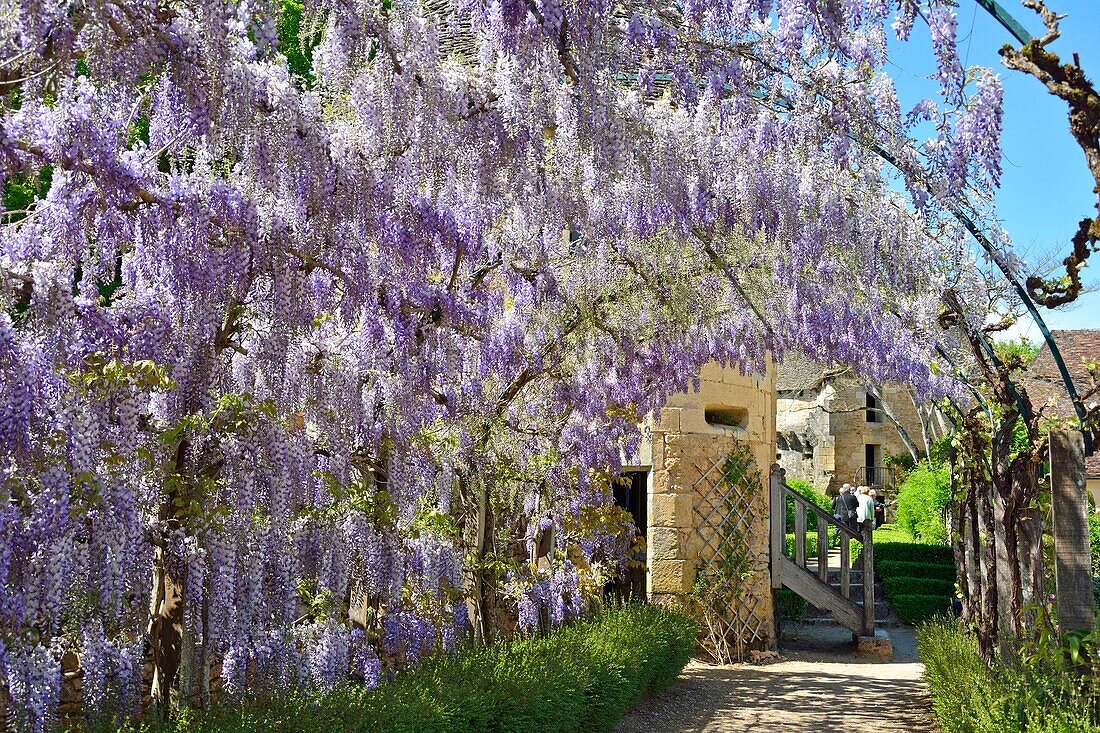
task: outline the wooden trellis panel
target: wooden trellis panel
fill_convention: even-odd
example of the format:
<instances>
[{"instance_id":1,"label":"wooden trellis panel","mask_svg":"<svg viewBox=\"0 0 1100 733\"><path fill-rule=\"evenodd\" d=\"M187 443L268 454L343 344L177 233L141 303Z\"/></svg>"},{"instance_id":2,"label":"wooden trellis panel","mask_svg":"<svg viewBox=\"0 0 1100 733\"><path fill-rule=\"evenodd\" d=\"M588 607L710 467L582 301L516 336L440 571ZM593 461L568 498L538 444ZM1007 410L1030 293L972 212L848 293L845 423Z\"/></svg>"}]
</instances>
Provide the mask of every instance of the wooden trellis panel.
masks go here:
<instances>
[{"instance_id":1,"label":"wooden trellis panel","mask_svg":"<svg viewBox=\"0 0 1100 733\"><path fill-rule=\"evenodd\" d=\"M733 454L704 465L692 487L697 556L696 582L694 596L699 606L705 633L703 648L718 664L742 660L749 649L758 648L766 644L767 602L764 596L752 590L759 585L755 576L760 570L752 566L758 550L767 547L767 524L760 516L767 506L760 473L748 453L735 450Z\"/></svg>"}]
</instances>

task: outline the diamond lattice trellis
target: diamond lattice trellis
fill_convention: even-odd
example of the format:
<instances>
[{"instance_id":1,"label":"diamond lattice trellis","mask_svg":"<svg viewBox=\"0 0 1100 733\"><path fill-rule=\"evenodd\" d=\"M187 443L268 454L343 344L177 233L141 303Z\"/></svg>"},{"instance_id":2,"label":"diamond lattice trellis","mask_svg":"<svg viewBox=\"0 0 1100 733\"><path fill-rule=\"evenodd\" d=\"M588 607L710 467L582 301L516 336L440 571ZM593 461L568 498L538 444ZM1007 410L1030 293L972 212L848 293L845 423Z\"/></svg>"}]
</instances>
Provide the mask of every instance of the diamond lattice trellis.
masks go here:
<instances>
[{"instance_id":1,"label":"diamond lattice trellis","mask_svg":"<svg viewBox=\"0 0 1100 733\"><path fill-rule=\"evenodd\" d=\"M742 660L749 649L761 647L766 640L766 617L761 608L765 601L761 594L752 592L759 568L752 567L758 551L767 541L763 522L757 521L764 490L760 473L747 446L738 446L728 456L698 467L699 478L692 485L697 566L695 595L706 635L703 646L717 664Z\"/></svg>"}]
</instances>

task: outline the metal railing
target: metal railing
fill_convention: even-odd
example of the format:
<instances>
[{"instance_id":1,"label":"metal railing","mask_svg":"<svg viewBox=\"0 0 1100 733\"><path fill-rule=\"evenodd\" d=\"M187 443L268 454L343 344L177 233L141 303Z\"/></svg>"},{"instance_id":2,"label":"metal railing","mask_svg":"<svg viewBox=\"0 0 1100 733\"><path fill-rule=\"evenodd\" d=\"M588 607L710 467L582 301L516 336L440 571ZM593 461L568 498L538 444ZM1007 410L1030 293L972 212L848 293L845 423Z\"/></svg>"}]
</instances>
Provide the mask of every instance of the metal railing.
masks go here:
<instances>
[{"instance_id":1,"label":"metal railing","mask_svg":"<svg viewBox=\"0 0 1100 733\"><path fill-rule=\"evenodd\" d=\"M894 486L895 480L895 471L893 467L887 466L862 466L857 470L856 481L857 485L864 485L875 488L889 488Z\"/></svg>"}]
</instances>

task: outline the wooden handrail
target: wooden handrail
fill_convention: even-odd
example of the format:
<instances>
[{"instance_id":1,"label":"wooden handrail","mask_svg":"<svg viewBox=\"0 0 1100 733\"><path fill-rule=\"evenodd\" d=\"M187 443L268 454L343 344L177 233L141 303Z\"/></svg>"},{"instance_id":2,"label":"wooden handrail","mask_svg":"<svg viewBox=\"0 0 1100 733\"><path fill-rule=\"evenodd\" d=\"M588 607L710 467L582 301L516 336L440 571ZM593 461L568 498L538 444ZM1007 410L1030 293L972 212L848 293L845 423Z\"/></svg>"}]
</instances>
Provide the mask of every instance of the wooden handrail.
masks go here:
<instances>
[{"instance_id":1,"label":"wooden handrail","mask_svg":"<svg viewBox=\"0 0 1100 733\"><path fill-rule=\"evenodd\" d=\"M784 470L774 464L770 482L771 517L772 587L777 588L786 586L813 603L830 610L836 620L860 635L873 635L875 604L872 536L873 529L869 527L861 531L840 522L828 512L786 485ZM862 543L863 607L850 597L852 569L850 543L854 539ZM828 529L831 525L840 532L840 591L829 584L828 554ZM794 546L790 557L787 553L785 539L787 502L788 497L794 502ZM806 537L812 531L818 538L816 574L807 567ZM815 519L808 522L808 514Z\"/></svg>"},{"instance_id":2,"label":"wooden handrail","mask_svg":"<svg viewBox=\"0 0 1100 733\"><path fill-rule=\"evenodd\" d=\"M784 483L782 487L784 501L787 497L794 498L796 505L801 503L803 507L811 510L818 516L834 527L846 533L853 539L862 540L862 536L859 531L853 529L844 524L839 523L833 516L814 503L795 491L791 489Z\"/></svg>"}]
</instances>

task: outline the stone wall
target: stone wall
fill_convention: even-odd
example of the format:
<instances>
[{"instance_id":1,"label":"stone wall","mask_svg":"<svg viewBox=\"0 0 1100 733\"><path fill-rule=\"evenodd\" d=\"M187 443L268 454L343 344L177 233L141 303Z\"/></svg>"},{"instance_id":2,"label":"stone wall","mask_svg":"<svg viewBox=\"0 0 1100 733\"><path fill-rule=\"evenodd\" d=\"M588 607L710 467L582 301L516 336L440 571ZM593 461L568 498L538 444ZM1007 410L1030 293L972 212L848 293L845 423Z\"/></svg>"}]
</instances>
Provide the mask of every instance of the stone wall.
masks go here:
<instances>
[{"instance_id":1,"label":"stone wall","mask_svg":"<svg viewBox=\"0 0 1100 733\"><path fill-rule=\"evenodd\" d=\"M861 471L866 464L866 445L871 444L879 446L880 456L901 456L909 453L893 422L883 415L881 423L867 421L865 389L854 383L827 384L818 391L809 394L781 395L777 401L777 430L783 436L786 449L779 450L778 460L790 477L797 477L812 482L820 491L827 491L847 482L854 484L861 480ZM882 394L913 442L924 452L920 419L911 399L902 386L888 385L882 388Z\"/></svg>"},{"instance_id":2,"label":"stone wall","mask_svg":"<svg viewBox=\"0 0 1100 733\"><path fill-rule=\"evenodd\" d=\"M762 376L742 375L738 370L709 365L700 372L700 390L674 396L652 423L652 443L643 451L651 461L647 549L648 572L647 592L655 601L673 599L692 590L697 567L712 551L700 535L700 527L706 522L704 497L718 478L712 468L724 460L738 440L750 445L761 477L761 487L753 494L749 555L751 574L743 589L752 597L751 613L765 631L763 641L754 645L774 649L774 620L769 571L767 471L775 458L775 376L772 367Z\"/></svg>"},{"instance_id":3,"label":"stone wall","mask_svg":"<svg viewBox=\"0 0 1100 733\"><path fill-rule=\"evenodd\" d=\"M866 465L866 445L871 444L880 446L881 455L906 456L909 452L892 421L884 416L881 422L868 422L865 409L850 410L852 406L858 407L866 405L866 393L861 386L853 386L838 392L832 403L832 433L834 437L834 482L839 483L856 483L861 468ZM902 386L888 385L881 389L883 396L919 450L924 451L919 417L911 399Z\"/></svg>"},{"instance_id":4,"label":"stone wall","mask_svg":"<svg viewBox=\"0 0 1100 733\"><path fill-rule=\"evenodd\" d=\"M776 427L777 433L783 437L783 444L777 449L777 460L790 477L797 477L809 481L823 492L831 484L835 468L835 443L832 433L831 415L823 409L832 402L836 392L831 385L827 385L818 392L777 398Z\"/></svg>"}]
</instances>

